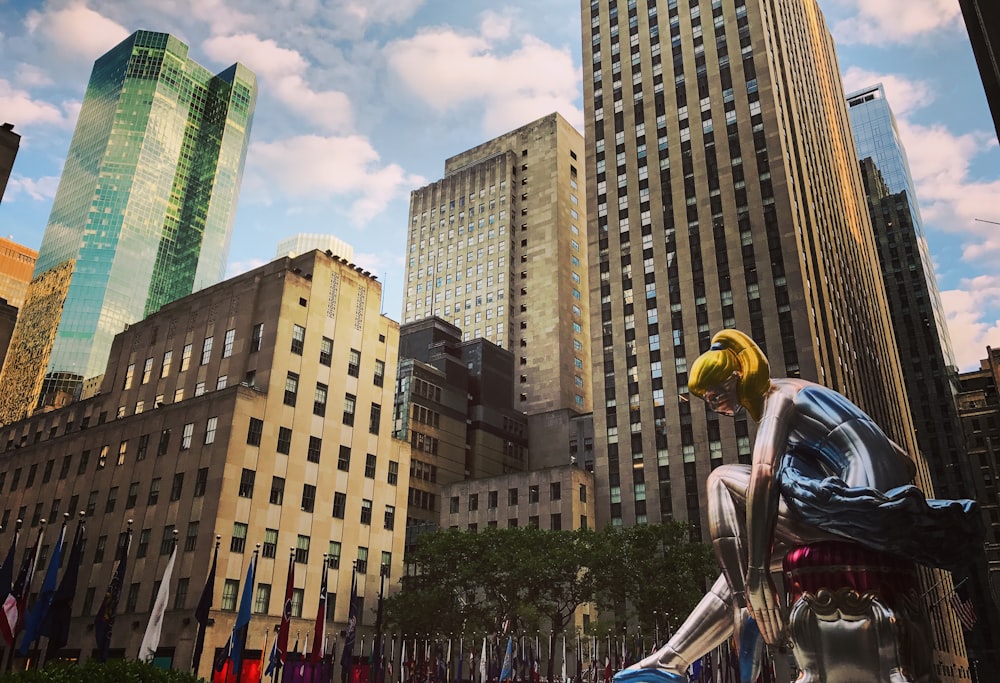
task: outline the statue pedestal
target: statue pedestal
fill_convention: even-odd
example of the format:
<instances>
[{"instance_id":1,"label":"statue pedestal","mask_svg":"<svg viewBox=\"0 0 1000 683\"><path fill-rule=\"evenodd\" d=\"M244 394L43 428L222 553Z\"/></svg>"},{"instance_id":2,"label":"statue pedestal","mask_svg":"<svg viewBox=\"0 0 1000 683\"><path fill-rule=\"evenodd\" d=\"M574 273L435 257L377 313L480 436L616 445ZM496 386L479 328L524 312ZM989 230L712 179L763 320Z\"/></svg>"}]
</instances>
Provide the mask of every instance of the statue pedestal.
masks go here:
<instances>
[{"instance_id":1,"label":"statue pedestal","mask_svg":"<svg viewBox=\"0 0 1000 683\"><path fill-rule=\"evenodd\" d=\"M850 542L832 541L797 547L788 552L784 561L784 578L789 597L789 633L799 674L796 683L937 683L938 679L933 672L929 629L921 608L914 565Z\"/></svg>"}]
</instances>

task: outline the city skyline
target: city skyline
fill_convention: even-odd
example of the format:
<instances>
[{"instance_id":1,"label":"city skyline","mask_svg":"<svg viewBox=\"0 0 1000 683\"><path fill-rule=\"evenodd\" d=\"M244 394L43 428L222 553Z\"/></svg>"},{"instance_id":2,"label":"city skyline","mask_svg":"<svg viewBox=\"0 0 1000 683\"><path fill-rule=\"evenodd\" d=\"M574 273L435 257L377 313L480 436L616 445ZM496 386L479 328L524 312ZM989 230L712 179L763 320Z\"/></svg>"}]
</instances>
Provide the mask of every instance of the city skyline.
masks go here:
<instances>
[{"instance_id":1,"label":"city skyline","mask_svg":"<svg viewBox=\"0 0 1000 683\"><path fill-rule=\"evenodd\" d=\"M273 23L218 3L194 13L139 3L13 3L0 8L0 17L9 28L3 43L11 68L0 79L0 107L25 137L0 214L0 229L25 245L37 248L86 82L86 64L136 28L175 31L191 45L193 57L215 69L242 58L262 76L257 128L252 138L242 205L237 218L229 275L270 259L277 239L298 232L329 232L355 246L358 261L385 282L384 311L400 319L408 193L439 176L439 160L556 110L582 131L582 94L578 3L559 1L529 12L529 2L509 3L497 11L479 12L457 3L394 3L391 15L345 2L307 16L297 9ZM1000 335L1000 274L990 267L1000 249L990 197L1000 190L1000 158L987 105L958 8L934 2L865 4L851 0L824 0L821 4L836 39L846 91L881 81L900 122L901 134L909 151L959 367L975 367L985 345Z\"/></svg>"}]
</instances>

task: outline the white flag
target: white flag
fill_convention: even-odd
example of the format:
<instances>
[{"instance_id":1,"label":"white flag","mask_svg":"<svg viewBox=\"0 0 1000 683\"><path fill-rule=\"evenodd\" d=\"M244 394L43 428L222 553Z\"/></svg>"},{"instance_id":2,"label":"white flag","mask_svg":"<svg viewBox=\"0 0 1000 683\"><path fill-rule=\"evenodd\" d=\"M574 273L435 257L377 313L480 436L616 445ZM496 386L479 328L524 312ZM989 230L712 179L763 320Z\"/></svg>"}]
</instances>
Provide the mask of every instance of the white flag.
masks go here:
<instances>
[{"instance_id":1,"label":"white flag","mask_svg":"<svg viewBox=\"0 0 1000 683\"><path fill-rule=\"evenodd\" d=\"M143 639L139 649L139 661L152 662L158 647L164 615L169 601L169 587L177 551L177 544L175 543L163 575L157 595Z\"/></svg>"},{"instance_id":2,"label":"white flag","mask_svg":"<svg viewBox=\"0 0 1000 683\"><path fill-rule=\"evenodd\" d=\"M480 683L487 683L488 679L487 672L487 642L486 637L484 637L480 662Z\"/></svg>"}]
</instances>

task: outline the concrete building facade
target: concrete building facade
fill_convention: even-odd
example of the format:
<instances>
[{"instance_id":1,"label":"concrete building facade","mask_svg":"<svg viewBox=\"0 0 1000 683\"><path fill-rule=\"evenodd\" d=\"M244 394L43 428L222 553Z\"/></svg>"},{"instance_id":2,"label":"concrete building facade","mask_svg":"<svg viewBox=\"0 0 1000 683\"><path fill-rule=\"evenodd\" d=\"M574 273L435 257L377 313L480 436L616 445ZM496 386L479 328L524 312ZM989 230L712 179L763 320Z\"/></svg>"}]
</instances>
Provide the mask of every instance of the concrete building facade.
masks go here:
<instances>
[{"instance_id":1,"label":"concrete building facade","mask_svg":"<svg viewBox=\"0 0 1000 683\"><path fill-rule=\"evenodd\" d=\"M24 407L8 420L19 419L40 405L59 402L61 393L79 399L81 382L104 371L114 335L170 302L223 279L256 99L256 77L240 63L214 75L188 57L188 46L168 34L138 30L95 62L35 266L35 278L68 262L73 273L62 295L63 302L50 348L40 355L45 364L36 370L44 381L17 385ZM37 358L37 340L24 339L33 349L23 356L17 346L11 350L20 365Z\"/></svg>"},{"instance_id":2,"label":"concrete building facade","mask_svg":"<svg viewBox=\"0 0 1000 683\"><path fill-rule=\"evenodd\" d=\"M571 415L591 412L589 311L585 228L587 221L582 136L558 114L552 114L445 160L445 178L411 193L403 323L435 315L452 322L467 340L481 337L513 352L516 358L515 397L520 409L531 416L547 414L546 422L557 421L565 431ZM564 439L532 442L533 467L565 463ZM554 442L560 445L558 452L550 450Z\"/></svg>"},{"instance_id":3,"label":"concrete building facade","mask_svg":"<svg viewBox=\"0 0 1000 683\"><path fill-rule=\"evenodd\" d=\"M0 238L0 297L4 298L12 306L19 309L23 306L38 255L38 251L4 238Z\"/></svg>"},{"instance_id":4,"label":"concrete building facade","mask_svg":"<svg viewBox=\"0 0 1000 683\"><path fill-rule=\"evenodd\" d=\"M833 388L855 401L917 460L922 485L931 482L916 443L832 40L815 0L778 0L774 2L582 0L584 83L592 310L598 522L626 525L672 519L687 519L695 538L707 539L705 481L714 465L749 461L754 427L747 419L721 419L687 396L687 368L709 345L713 332L731 326L749 333L768 355L773 376L803 377ZM967 669L956 619L940 611L933 616L942 679Z\"/></svg>"},{"instance_id":5,"label":"concrete building facade","mask_svg":"<svg viewBox=\"0 0 1000 683\"><path fill-rule=\"evenodd\" d=\"M5 121L0 127L0 201L2 201L13 167L19 147L20 141L20 135L14 131L14 124Z\"/></svg>"},{"instance_id":6,"label":"concrete building facade","mask_svg":"<svg viewBox=\"0 0 1000 683\"><path fill-rule=\"evenodd\" d=\"M0 429L3 547L10 542L14 519L25 519L25 531L34 534L42 519L85 510L88 544L75 602L68 656L90 656L94 635L88 628L110 578L117 540L132 519L134 535L111 654L135 658L176 529L180 546L158 654L182 670L190 665L196 622L191 618L209 570L216 535L222 538L210 626L199 674L208 675L215 648L223 646L235 619L239 589L255 545L260 551L248 648L253 648L280 620L290 553L296 568L292 631L313 628L325 555L329 557L329 631L334 639L347 622L353 563L357 563L362 634L373 628L381 564L389 564L391 578L401 576L410 446L392 437L391 407L396 380L398 325L380 314L381 284L348 262L317 252L279 260L172 303L116 336L99 394L61 409L37 415ZM42 543L51 549L54 537L51 529Z\"/></svg>"}]
</instances>

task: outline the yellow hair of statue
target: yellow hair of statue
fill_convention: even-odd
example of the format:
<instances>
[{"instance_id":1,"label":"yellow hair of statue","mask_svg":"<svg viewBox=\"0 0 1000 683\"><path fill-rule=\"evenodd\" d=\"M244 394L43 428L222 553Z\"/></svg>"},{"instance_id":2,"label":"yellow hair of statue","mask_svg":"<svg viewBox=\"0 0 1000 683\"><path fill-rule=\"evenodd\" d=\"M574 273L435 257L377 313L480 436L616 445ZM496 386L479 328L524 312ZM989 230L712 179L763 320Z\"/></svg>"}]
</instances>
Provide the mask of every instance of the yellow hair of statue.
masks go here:
<instances>
[{"instance_id":1,"label":"yellow hair of statue","mask_svg":"<svg viewBox=\"0 0 1000 683\"><path fill-rule=\"evenodd\" d=\"M696 359L690 370L688 384L690 392L701 398L709 388L722 384L730 378L734 372L740 372L739 395L740 403L754 420L760 420L763 407L762 398L770 386L769 367L768 361L759 346L747 335L737 330L727 329L714 335L710 349Z\"/></svg>"}]
</instances>

